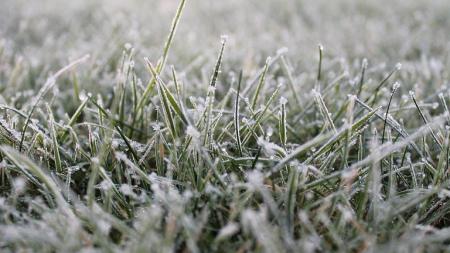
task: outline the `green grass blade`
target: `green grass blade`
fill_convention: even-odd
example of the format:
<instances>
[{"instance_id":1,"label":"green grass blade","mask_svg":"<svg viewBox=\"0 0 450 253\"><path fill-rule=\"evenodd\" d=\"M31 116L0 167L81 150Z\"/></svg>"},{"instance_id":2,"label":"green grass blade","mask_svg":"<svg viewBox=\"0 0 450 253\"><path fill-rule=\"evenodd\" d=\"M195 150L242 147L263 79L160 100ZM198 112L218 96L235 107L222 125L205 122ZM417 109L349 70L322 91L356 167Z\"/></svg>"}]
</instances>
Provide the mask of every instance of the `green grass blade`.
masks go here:
<instances>
[{"instance_id":1,"label":"green grass blade","mask_svg":"<svg viewBox=\"0 0 450 253\"><path fill-rule=\"evenodd\" d=\"M55 168L57 172L61 173L62 171L61 157L60 156L59 147L57 139L57 133L55 128L55 124L53 114L48 104L46 104L47 110L49 116L50 134L52 139L53 145L54 156Z\"/></svg>"},{"instance_id":2,"label":"green grass blade","mask_svg":"<svg viewBox=\"0 0 450 253\"><path fill-rule=\"evenodd\" d=\"M239 78L238 83L236 94L235 103L234 109L235 109L234 117L235 135L237 145L239 153L239 154L242 158L242 147L240 133L240 126L239 121L240 123L239 111L239 107L240 91L242 79L243 71L241 70L239 74Z\"/></svg>"},{"instance_id":3,"label":"green grass blade","mask_svg":"<svg viewBox=\"0 0 450 253\"><path fill-rule=\"evenodd\" d=\"M269 67L269 63L271 62L271 58L270 57L266 59L266 62L263 69L262 75L261 75L257 86L252 100L251 108L254 110L259 96L261 92L261 90L265 82L267 72Z\"/></svg>"}]
</instances>

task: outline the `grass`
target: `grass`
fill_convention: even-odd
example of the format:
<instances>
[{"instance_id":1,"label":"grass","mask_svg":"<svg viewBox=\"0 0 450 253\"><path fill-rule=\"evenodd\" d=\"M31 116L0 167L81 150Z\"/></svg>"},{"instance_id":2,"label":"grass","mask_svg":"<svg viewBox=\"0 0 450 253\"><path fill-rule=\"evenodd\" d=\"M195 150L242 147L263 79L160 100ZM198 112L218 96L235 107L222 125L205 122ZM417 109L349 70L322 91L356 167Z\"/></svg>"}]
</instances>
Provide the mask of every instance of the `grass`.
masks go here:
<instances>
[{"instance_id":1,"label":"grass","mask_svg":"<svg viewBox=\"0 0 450 253\"><path fill-rule=\"evenodd\" d=\"M109 2L77 1L64 9L53 0L41 0L42 8L20 1L5 0L0 6L0 251L5 252L444 252L450 249L449 217L450 205L449 153L450 147L448 89L449 46L445 31L450 23L447 13L450 7L446 1L394 2L386 9L386 1L351 2L347 0L307 2L297 1L227 1L213 5L200 1ZM217 29L230 33L221 39Z\"/></svg>"}]
</instances>

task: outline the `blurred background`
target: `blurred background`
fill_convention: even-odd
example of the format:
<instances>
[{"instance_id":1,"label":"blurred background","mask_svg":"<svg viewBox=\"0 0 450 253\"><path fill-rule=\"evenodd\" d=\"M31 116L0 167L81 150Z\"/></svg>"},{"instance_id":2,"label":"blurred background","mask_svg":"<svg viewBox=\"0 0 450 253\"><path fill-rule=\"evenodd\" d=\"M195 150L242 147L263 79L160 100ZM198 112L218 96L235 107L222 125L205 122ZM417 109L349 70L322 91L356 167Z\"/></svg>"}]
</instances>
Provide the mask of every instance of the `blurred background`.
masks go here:
<instances>
[{"instance_id":1,"label":"blurred background","mask_svg":"<svg viewBox=\"0 0 450 253\"><path fill-rule=\"evenodd\" d=\"M294 79L300 85L297 92L307 97L314 84L318 60L318 43L324 46L323 70L329 81L347 71L350 85L357 84L363 59L367 57L369 64L367 86L375 85L401 61L403 67L401 79L405 91L416 88L417 84L422 85L417 94L435 94L437 90L447 87L448 71L443 71L450 66L450 1L444 0L400 0L396 1L382 0L355 1L349 0L324 0L230 0L224 1L202 0L188 0L169 54L168 65L174 65L180 75L189 86L188 95L203 94L215 63L222 35L227 35L228 39L222 69L227 74L220 77L225 84L219 86L219 94L225 94L231 85L226 78L243 68L245 78L251 79L265 63L267 57L275 56L280 48L287 48L286 58ZM71 1L49 0L1 0L0 5L0 52L3 59L0 63L0 90L9 90L13 94L19 90L33 90L44 83L50 73L87 54L91 55L90 60L78 68L76 74L82 88L94 92L109 92L114 86L123 51L133 46L136 70L141 88L150 77L143 60L144 56L156 63L160 56L179 2L178 0L150 1L136 0L83 0ZM72 85L60 86L64 90ZM58 99L67 99L60 95Z\"/></svg>"},{"instance_id":2,"label":"blurred background","mask_svg":"<svg viewBox=\"0 0 450 253\"><path fill-rule=\"evenodd\" d=\"M327 56L351 59L367 58L374 62L396 62L400 60L409 60L430 56L446 56L450 35L450 2L445 0L430 1L426 0L400 0L396 1L380 0L359 1L341 0L334 1L320 0L316 1L288 0L230 0L224 1L202 0L188 0L168 63L184 66L200 55L215 55L218 49L221 35L226 34L229 39L227 60L241 65L264 62L266 57L273 54L281 47L289 48L289 57L294 64L306 68L313 68L317 65L310 62L317 59L317 43L323 44ZM0 4L0 34L4 47L11 51L19 53L32 64L39 64L42 60L63 61L88 53L96 57L105 59L122 50L125 43L129 43L136 48L138 55L154 57L158 57L170 27L170 23L178 4L177 0L151 1L135 0L83 0L71 1L49 0L2 0Z\"/></svg>"}]
</instances>

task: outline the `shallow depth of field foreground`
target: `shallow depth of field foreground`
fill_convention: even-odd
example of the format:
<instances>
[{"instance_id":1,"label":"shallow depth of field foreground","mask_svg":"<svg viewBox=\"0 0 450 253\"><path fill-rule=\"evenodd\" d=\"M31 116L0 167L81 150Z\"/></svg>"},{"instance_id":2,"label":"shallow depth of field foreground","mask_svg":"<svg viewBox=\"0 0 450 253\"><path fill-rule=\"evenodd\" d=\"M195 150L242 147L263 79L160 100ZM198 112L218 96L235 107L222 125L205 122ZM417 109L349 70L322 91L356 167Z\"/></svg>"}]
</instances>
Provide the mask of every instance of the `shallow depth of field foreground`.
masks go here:
<instances>
[{"instance_id":1,"label":"shallow depth of field foreground","mask_svg":"<svg viewBox=\"0 0 450 253\"><path fill-rule=\"evenodd\" d=\"M225 1L199 0L76 0L0 0L0 252L375 252L444 252L450 250L450 112L450 2L446 0L373 0L363 1L341 0L229 0Z\"/></svg>"}]
</instances>

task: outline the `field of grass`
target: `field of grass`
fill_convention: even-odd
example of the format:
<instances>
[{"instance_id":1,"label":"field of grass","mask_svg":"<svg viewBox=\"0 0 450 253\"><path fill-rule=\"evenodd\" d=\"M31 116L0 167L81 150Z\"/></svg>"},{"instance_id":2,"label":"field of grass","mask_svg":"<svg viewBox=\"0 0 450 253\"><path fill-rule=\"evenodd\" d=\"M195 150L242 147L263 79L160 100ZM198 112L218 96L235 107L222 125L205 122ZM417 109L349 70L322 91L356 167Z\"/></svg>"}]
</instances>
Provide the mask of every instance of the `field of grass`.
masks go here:
<instances>
[{"instance_id":1,"label":"field of grass","mask_svg":"<svg viewBox=\"0 0 450 253\"><path fill-rule=\"evenodd\" d=\"M76 0L0 0L0 252L388 252L450 252L450 115L448 107L450 102L450 2L446 0L362 0L228 0L224 1L202 0Z\"/></svg>"}]
</instances>

